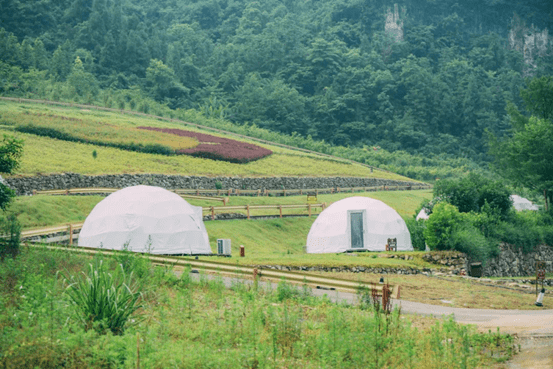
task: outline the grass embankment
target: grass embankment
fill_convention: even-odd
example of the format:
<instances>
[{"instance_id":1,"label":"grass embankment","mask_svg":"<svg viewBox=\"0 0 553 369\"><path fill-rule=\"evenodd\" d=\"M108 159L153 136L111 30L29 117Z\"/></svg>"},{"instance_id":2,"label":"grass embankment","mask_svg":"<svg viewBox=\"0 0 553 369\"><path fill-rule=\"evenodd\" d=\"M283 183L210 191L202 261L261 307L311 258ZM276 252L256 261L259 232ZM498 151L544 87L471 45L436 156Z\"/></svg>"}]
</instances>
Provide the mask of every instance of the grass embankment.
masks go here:
<instances>
[{"instance_id":1,"label":"grass embankment","mask_svg":"<svg viewBox=\"0 0 553 369\"><path fill-rule=\"evenodd\" d=\"M94 260L68 253L39 250L25 250L18 258L5 260L0 269L0 299L4 307L0 312L0 366L8 368L38 367L91 368L109 367L142 368L186 367L203 368L273 368L346 368L445 368L490 367L512 356L513 338L498 334L480 334L472 327L457 324L452 319L438 320L400 315L398 311L388 315L375 311L370 303L355 307L329 303L326 299L311 298L308 290L301 291L282 283L270 290L246 286L238 282L228 290L220 279L192 281L189 273L183 273L179 280L171 270L154 267L125 253L115 260L101 255ZM135 282L131 284L132 291L143 293L139 302L142 306L116 335L104 329L106 321L93 321L79 306L71 303L67 295L66 275L78 276L87 271L88 264L98 265L100 259L116 280L120 274L116 270L116 264L124 263L127 276L132 272Z\"/></svg>"},{"instance_id":2,"label":"grass embankment","mask_svg":"<svg viewBox=\"0 0 553 369\"><path fill-rule=\"evenodd\" d=\"M248 143L254 143L273 151L272 155L256 161L244 164L239 164L185 156L169 156L127 151L119 149L75 142L70 142L28 134L16 133L25 140L25 148L20 168L15 175L32 175L71 172L90 175L132 173L150 173L219 176L228 176L230 172L234 176L337 176L368 177L403 180L411 180L392 173L376 170L372 173L369 168L339 159L333 159L269 145L258 144L253 141L241 140ZM23 105L15 103L0 101L0 133L14 134L13 125L25 124L30 114L44 114L68 118L62 123L67 124L73 119L89 120L127 129L140 126L146 126L162 128L184 128L188 130L202 132L194 128L173 123L146 118L113 113L37 105ZM212 135L223 137L227 136L205 131ZM148 144L138 141L142 136L136 136L137 143ZM94 150L98 154L95 159L92 154Z\"/></svg>"}]
</instances>

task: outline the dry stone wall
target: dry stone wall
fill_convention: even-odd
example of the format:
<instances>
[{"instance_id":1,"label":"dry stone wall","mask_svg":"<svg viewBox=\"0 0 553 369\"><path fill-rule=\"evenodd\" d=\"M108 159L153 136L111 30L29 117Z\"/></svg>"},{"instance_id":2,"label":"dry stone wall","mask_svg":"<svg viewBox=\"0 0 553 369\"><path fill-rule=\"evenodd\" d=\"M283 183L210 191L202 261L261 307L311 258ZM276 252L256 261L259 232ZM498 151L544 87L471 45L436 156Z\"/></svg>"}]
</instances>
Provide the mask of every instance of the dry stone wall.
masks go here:
<instances>
[{"instance_id":1,"label":"dry stone wall","mask_svg":"<svg viewBox=\"0 0 553 369\"><path fill-rule=\"evenodd\" d=\"M98 187L117 188L123 188L136 185L150 185L162 187L168 189L216 189L216 183L220 183L223 189L266 190L326 188L376 186L400 186L419 185L421 183L373 178L353 177L261 177L257 178L189 176L154 174L128 174L91 176L71 173L41 176L5 178L6 184L14 189L18 195L31 195L33 190L45 190Z\"/></svg>"},{"instance_id":2,"label":"dry stone wall","mask_svg":"<svg viewBox=\"0 0 553 369\"><path fill-rule=\"evenodd\" d=\"M483 275L491 277L526 276L535 276L536 272L536 260L545 261L546 265L546 273L553 273L553 248L546 245L540 245L536 247L534 251L526 254L514 246L502 243L500 246L500 252L497 257L489 260L485 263L483 270Z\"/></svg>"}]
</instances>

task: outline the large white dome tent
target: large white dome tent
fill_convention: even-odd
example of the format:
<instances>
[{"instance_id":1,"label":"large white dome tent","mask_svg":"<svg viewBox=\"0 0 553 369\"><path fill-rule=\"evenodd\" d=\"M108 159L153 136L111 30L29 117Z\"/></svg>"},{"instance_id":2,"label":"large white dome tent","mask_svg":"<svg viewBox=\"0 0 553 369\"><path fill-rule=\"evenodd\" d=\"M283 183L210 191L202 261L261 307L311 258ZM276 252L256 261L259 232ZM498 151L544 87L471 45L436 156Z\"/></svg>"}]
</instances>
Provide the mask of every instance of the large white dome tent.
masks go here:
<instances>
[{"instance_id":1,"label":"large white dome tent","mask_svg":"<svg viewBox=\"0 0 553 369\"><path fill-rule=\"evenodd\" d=\"M396 211L381 201L366 197L350 197L334 203L322 212L313 224L307 238L306 253L333 253L353 251L384 251L388 238L397 238L397 251L413 251L409 232L406 223Z\"/></svg>"},{"instance_id":2,"label":"large white dome tent","mask_svg":"<svg viewBox=\"0 0 553 369\"><path fill-rule=\"evenodd\" d=\"M202 217L202 208L191 205L175 193L169 191L159 187L139 185L125 188L110 195L96 205L87 218L79 235L78 245L99 248L121 250L127 245L128 249L137 252L149 252L153 254L211 254L207 232Z\"/></svg>"}]
</instances>

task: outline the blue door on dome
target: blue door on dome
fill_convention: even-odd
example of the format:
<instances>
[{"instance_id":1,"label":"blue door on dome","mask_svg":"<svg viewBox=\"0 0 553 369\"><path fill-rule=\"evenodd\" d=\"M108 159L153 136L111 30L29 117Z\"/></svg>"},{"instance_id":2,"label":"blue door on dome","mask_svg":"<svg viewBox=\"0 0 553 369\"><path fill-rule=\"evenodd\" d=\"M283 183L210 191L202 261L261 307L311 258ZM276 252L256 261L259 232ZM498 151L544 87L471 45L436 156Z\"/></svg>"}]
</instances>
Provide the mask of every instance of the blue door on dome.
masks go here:
<instances>
[{"instance_id":1,"label":"blue door on dome","mask_svg":"<svg viewBox=\"0 0 553 369\"><path fill-rule=\"evenodd\" d=\"M351 237L351 248L356 249L364 247L363 230L363 215L362 211L357 213L350 213Z\"/></svg>"}]
</instances>

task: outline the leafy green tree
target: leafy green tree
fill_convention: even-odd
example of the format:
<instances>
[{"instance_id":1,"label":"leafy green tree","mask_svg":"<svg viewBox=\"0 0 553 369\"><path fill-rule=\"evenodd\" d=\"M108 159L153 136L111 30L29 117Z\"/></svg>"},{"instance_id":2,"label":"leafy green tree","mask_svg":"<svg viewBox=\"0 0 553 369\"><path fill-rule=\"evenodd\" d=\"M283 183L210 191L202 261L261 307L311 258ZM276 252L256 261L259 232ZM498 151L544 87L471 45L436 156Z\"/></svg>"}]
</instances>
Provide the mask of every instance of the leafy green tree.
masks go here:
<instances>
[{"instance_id":1,"label":"leafy green tree","mask_svg":"<svg viewBox=\"0 0 553 369\"><path fill-rule=\"evenodd\" d=\"M552 197L550 191L553 187L553 79L550 75L534 79L528 84L528 88L521 90L520 94L524 101L527 109L532 115L529 119L523 115L511 103L508 107L513 127L511 135L503 140L499 140L496 136L490 134L490 152L494 155L499 170L507 177L516 183L538 191L543 192L546 208Z\"/></svg>"},{"instance_id":2,"label":"leafy green tree","mask_svg":"<svg viewBox=\"0 0 553 369\"><path fill-rule=\"evenodd\" d=\"M146 77L152 92L153 97L158 101L163 101L167 98L170 99L179 97L187 93L188 89L178 82L178 81L173 70L166 65L161 60L152 59L149 66L146 71Z\"/></svg>"},{"instance_id":3,"label":"leafy green tree","mask_svg":"<svg viewBox=\"0 0 553 369\"><path fill-rule=\"evenodd\" d=\"M516 183L538 191L543 192L547 209L548 207L548 193L553 187L553 122L535 117L531 117L523 128L515 131L512 136L500 142L497 138L491 138L491 151L495 157L498 168L504 175L512 180Z\"/></svg>"},{"instance_id":4,"label":"leafy green tree","mask_svg":"<svg viewBox=\"0 0 553 369\"><path fill-rule=\"evenodd\" d=\"M67 82L72 88L75 93L80 96L83 97L90 95L95 96L98 92L98 85L94 75L86 71L82 62L81 59L77 56L73 67L71 73L67 78Z\"/></svg>"},{"instance_id":5,"label":"leafy green tree","mask_svg":"<svg viewBox=\"0 0 553 369\"><path fill-rule=\"evenodd\" d=\"M547 120L549 119L553 120L553 76L544 76L540 78L535 78L530 81L528 88L521 90L520 94L524 101L526 107L531 114L539 118Z\"/></svg>"}]
</instances>

